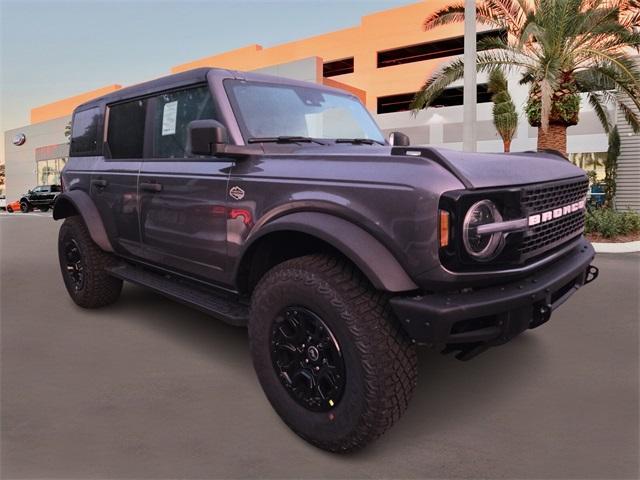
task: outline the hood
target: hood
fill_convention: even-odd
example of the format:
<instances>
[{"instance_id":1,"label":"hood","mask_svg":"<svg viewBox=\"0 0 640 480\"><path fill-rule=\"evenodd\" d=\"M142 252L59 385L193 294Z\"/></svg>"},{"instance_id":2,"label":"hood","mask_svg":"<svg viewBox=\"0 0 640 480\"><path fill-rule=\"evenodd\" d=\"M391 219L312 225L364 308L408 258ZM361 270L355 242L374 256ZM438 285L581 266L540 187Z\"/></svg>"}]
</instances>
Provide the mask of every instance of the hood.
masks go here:
<instances>
[{"instance_id":1,"label":"hood","mask_svg":"<svg viewBox=\"0 0 640 480\"><path fill-rule=\"evenodd\" d=\"M468 189L476 189L498 187L505 187L548 182L567 178L586 177L585 172L558 154L545 152L503 153L480 153L462 152L443 148L426 146L406 147L396 147L372 145L352 145L346 144L322 146L311 144L289 144L285 145L263 144L265 155L306 156L322 159L340 158L341 161L361 161L402 163L415 165L421 162L435 163L451 173Z\"/></svg>"},{"instance_id":2,"label":"hood","mask_svg":"<svg viewBox=\"0 0 640 480\"><path fill-rule=\"evenodd\" d=\"M586 177L585 172L560 155L546 152L502 153L479 153L463 152L441 148L431 147L394 147L391 152L392 156L417 156L430 159L441 165L452 173L469 189L510 186L547 182L567 178L582 176Z\"/></svg>"}]
</instances>

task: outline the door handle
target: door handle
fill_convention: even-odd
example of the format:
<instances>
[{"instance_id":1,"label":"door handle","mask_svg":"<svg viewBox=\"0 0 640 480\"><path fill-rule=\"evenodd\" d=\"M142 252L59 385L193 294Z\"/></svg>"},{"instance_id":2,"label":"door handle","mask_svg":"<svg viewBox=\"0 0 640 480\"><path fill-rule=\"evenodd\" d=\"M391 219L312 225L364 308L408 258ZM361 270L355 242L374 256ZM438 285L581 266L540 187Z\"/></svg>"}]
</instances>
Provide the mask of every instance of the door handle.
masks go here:
<instances>
[{"instance_id":1,"label":"door handle","mask_svg":"<svg viewBox=\"0 0 640 480\"><path fill-rule=\"evenodd\" d=\"M152 192L160 192L162 189L162 184L153 182L141 182L139 185L141 189Z\"/></svg>"},{"instance_id":2,"label":"door handle","mask_svg":"<svg viewBox=\"0 0 640 480\"><path fill-rule=\"evenodd\" d=\"M108 185L108 181L103 179L95 179L91 181L91 184L95 186L100 188L104 188Z\"/></svg>"}]
</instances>

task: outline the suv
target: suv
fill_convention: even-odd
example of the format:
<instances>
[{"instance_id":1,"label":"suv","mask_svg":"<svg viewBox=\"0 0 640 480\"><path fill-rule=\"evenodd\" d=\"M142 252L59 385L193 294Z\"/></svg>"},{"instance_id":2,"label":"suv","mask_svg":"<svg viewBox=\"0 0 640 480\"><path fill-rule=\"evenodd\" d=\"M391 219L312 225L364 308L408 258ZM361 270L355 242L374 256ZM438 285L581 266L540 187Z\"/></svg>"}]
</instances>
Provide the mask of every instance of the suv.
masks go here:
<instances>
[{"instance_id":1,"label":"suv","mask_svg":"<svg viewBox=\"0 0 640 480\"><path fill-rule=\"evenodd\" d=\"M20 210L25 213L32 211L34 207L44 212L45 212L54 206L56 201L62 190L60 185L40 185L30 190L20 198Z\"/></svg>"},{"instance_id":2,"label":"suv","mask_svg":"<svg viewBox=\"0 0 640 480\"><path fill-rule=\"evenodd\" d=\"M588 184L586 174L557 153L490 154L457 152L433 147L410 147L407 136L393 132L388 143L359 99L341 90L264 75L206 68L177 74L114 92L77 107L73 115L70 157L62 173L64 190L53 211L54 219L65 219L59 231L59 258L64 283L73 301L88 309L115 303L124 281L140 284L236 326L248 326L251 355L257 375L268 400L287 425L307 441L328 451L350 451L378 437L402 415L417 384L417 344L454 353L463 361L548 321L552 311L596 275L593 247L583 237L585 200Z\"/></svg>"}]
</instances>

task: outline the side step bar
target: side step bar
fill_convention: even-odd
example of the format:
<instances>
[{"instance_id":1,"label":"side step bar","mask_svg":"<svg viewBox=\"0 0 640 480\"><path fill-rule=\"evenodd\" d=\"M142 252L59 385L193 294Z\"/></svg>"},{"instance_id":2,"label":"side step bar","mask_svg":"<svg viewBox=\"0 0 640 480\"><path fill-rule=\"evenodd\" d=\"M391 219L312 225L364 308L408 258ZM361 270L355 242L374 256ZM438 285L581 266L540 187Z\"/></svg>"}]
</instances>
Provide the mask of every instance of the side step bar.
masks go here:
<instances>
[{"instance_id":1,"label":"side step bar","mask_svg":"<svg viewBox=\"0 0 640 480\"><path fill-rule=\"evenodd\" d=\"M247 326L249 315L249 307L240 303L233 297L201 288L140 267L136 267L128 264L121 264L107 269L109 274L126 281L149 288L166 297L195 308L234 326Z\"/></svg>"}]
</instances>

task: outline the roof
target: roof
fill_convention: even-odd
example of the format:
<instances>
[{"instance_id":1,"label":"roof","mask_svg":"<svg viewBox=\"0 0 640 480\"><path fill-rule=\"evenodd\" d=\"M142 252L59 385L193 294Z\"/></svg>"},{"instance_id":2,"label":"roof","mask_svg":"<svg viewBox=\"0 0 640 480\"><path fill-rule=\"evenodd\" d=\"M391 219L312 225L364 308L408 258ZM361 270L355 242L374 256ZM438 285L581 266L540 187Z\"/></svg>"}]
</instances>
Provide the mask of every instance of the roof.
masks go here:
<instances>
[{"instance_id":1,"label":"roof","mask_svg":"<svg viewBox=\"0 0 640 480\"><path fill-rule=\"evenodd\" d=\"M121 100L151 94L160 91L201 82L206 82L208 73L212 70L222 70L218 69L205 67L206 68L199 68L171 75L161 77L156 79L126 87L91 100L78 106L77 109L84 109L95 105L115 102ZM227 72L225 69L221 71Z\"/></svg>"},{"instance_id":2,"label":"roof","mask_svg":"<svg viewBox=\"0 0 640 480\"><path fill-rule=\"evenodd\" d=\"M220 77L233 78L299 86L308 86L312 85L316 88L333 92L355 96L353 93L333 87L276 76L253 72L242 72L210 67L203 67L179 73L165 76L156 79L117 90L79 105L75 110L82 110L96 106L112 103L132 98L139 97L170 89L206 82L211 73Z\"/></svg>"}]
</instances>

